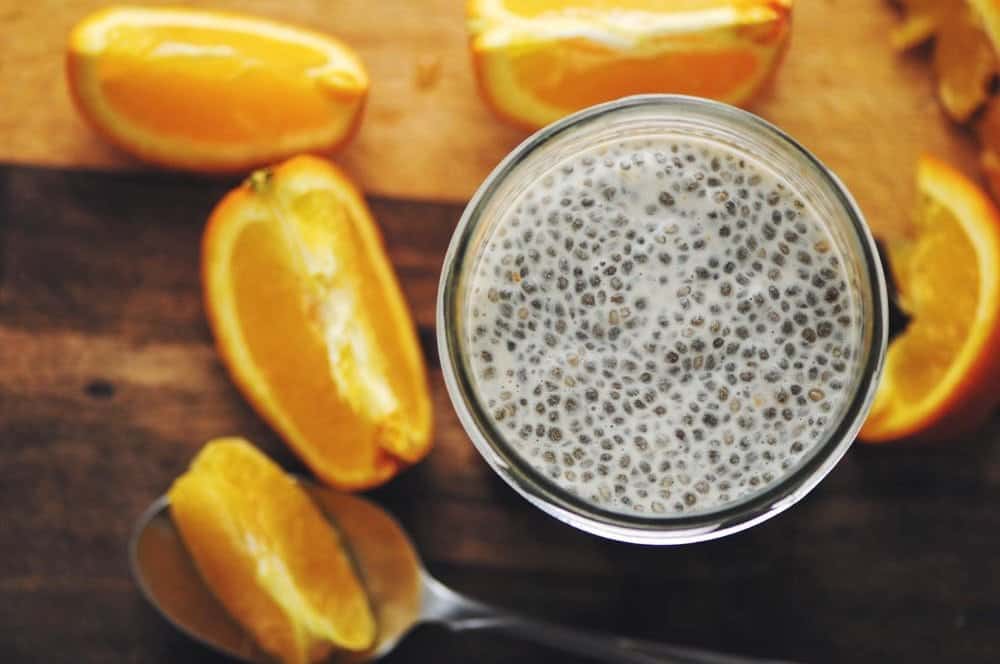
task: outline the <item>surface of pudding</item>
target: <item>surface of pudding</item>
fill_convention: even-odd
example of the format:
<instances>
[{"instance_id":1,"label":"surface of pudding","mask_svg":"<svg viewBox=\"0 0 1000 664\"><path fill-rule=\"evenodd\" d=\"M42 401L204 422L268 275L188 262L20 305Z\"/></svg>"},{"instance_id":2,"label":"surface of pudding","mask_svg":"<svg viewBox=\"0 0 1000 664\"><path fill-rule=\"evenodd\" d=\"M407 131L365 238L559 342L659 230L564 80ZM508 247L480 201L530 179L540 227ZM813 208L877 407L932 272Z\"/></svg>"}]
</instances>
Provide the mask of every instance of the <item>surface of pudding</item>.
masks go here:
<instances>
[{"instance_id":1,"label":"surface of pudding","mask_svg":"<svg viewBox=\"0 0 1000 664\"><path fill-rule=\"evenodd\" d=\"M656 135L594 145L555 165L521 191L491 227L471 270L463 308L465 345L475 396L508 446L528 464L564 490L607 510L657 517L718 510L779 483L829 437L853 396L863 325L856 279L827 224L785 178L749 156L721 143L685 136Z\"/></svg>"}]
</instances>

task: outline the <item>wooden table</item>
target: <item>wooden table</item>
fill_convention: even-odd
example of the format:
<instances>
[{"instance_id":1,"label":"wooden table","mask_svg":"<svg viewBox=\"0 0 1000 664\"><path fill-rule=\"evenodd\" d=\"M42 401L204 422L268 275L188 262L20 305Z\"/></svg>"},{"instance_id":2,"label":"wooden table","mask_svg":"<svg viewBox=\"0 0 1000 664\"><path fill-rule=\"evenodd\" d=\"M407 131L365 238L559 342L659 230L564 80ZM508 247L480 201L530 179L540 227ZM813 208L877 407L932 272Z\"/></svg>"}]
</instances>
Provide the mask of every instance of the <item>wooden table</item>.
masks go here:
<instances>
[{"instance_id":1,"label":"wooden table","mask_svg":"<svg viewBox=\"0 0 1000 664\"><path fill-rule=\"evenodd\" d=\"M315 23L358 43L377 83L363 132L341 159L364 182L415 315L430 365L436 409L436 448L427 460L372 495L407 526L434 573L465 592L509 607L580 626L729 651L815 662L991 662L1000 660L1000 513L993 503L1000 489L1000 419L976 437L929 449L856 447L820 487L792 511L747 533L700 545L660 550L606 542L562 526L529 506L492 475L468 442L448 404L435 354L432 306L442 254L469 190L522 134L494 122L475 97L464 57L458 3L364 2L259 2L237 3L268 14ZM181 637L144 604L127 574L125 545L133 519L185 466L206 438L244 434L291 470L302 467L234 390L213 350L199 300L198 245L203 222L213 203L236 181L208 180L147 170L99 144L71 113L58 75L62 34L94 1L61 4L0 2L0 90L0 266L0 663L217 662L221 660ZM776 83L753 108L798 136L843 175L878 231L899 232L912 205L912 164L917 153L927 148L972 171L973 149L941 119L923 59L896 56L881 44L894 16L877 0L801 1L791 53ZM481 634L454 635L424 628L408 638L387 662L562 662L544 650ZM417 91L406 66L423 60L441 62L441 84ZM421 117L441 128L442 136L414 146L410 130ZM391 35L369 27L396 25Z\"/></svg>"}]
</instances>

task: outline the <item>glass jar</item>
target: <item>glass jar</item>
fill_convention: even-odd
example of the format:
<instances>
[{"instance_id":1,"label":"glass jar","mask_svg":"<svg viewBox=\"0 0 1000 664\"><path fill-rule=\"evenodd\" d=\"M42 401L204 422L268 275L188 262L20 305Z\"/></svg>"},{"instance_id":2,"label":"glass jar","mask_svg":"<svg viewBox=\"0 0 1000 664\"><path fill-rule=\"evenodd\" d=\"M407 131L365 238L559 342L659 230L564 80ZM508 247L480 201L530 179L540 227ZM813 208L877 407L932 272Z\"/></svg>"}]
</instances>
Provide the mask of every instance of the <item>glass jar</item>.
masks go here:
<instances>
[{"instance_id":1,"label":"glass jar","mask_svg":"<svg viewBox=\"0 0 1000 664\"><path fill-rule=\"evenodd\" d=\"M831 470L852 443L871 405L884 359L887 342L887 299L885 282L875 244L857 205L838 178L797 142L776 127L749 113L717 102L674 95L642 95L588 108L542 129L523 142L494 169L469 202L456 229L445 258L438 294L437 335L440 359L447 389L460 421L476 448L494 471L527 500L549 514L584 531L616 540L649 544L678 544L717 538L746 529L780 513L804 497ZM851 395L839 415L839 420L784 477L757 493L704 512L666 516L621 513L593 504L563 489L522 458L504 438L477 395L467 351L466 310L470 277L495 224L501 223L509 206L522 192L560 162L591 147L611 141L664 134L710 141L752 158L779 175L823 218L847 265L848 277L860 303L861 345L845 388Z\"/></svg>"}]
</instances>

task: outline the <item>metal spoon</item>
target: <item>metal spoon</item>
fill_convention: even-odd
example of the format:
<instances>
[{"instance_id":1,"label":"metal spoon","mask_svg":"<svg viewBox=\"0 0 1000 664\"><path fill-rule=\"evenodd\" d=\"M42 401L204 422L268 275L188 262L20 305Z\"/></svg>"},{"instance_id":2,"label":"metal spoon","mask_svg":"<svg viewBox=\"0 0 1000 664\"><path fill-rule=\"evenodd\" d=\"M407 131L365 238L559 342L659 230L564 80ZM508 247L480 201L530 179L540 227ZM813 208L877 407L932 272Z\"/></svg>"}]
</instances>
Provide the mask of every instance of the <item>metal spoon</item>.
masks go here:
<instances>
[{"instance_id":1,"label":"metal spoon","mask_svg":"<svg viewBox=\"0 0 1000 664\"><path fill-rule=\"evenodd\" d=\"M759 664L780 662L710 652L698 649L647 642L619 636L596 634L525 617L464 597L428 575L406 533L391 515L365 499L302 483L316 503L339 528L349 546L370 597L379 627L377 642L369 652L342 656L336 661L370 661L388 654L405 634L420 623L439 623L454 631L491 629L567 652L609 662L625 664ZM221 653L249 663L265 664L271 661L231 619L202 582L172 522L167 497L158 498L139 518L129 544L130 571L147 601L181 632Z\"/></svg>"}]
</instances>

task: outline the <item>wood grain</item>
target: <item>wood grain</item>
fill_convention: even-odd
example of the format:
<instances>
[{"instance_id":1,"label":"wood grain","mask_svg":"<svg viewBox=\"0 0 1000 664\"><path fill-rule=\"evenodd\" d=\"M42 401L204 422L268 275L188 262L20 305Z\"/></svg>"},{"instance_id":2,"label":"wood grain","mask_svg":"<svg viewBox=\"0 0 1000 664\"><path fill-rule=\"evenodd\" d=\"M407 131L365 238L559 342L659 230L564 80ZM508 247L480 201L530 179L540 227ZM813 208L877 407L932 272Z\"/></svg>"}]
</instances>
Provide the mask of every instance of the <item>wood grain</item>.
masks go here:
<instances>
[{"instance_id":1,"label":"wood grain","mask_svg":"<svg viewBox=\"0 0 1000 664\"><path fill-rule=\"evenodd\" d=\"M206 438L236 433L248 436L290 470L304 469L234 390L217 358L201 313L197 249L204 217L227 184L164 176L0 167L0 584L0 661L20 664L220 662L176 633L144 605L126 572L125 545L133 518L180 473ZM1000 486L1000 419L974 439L923 449L855 447L817 491L792 511L749 532L716 542L666 550L605 542L558 523L527 504L493 476L461 431L447 400L433 348L432 306L440 259L460 207L375 199L372 203L417 319L430 366L436 418L435 448L427 460L372 495L401 518L435 573L465 592L523 611L578 625L662 640L806 662L992 662L1000 658L996 629L1000 615L1000 577L994 574L1000 519L992 502ZM453 635L422 628L386 662L555 662L552 653L485 634Z\"/></svg>"},{"instance_id":2,"label":"wood grain","mask_svg":"<svg viewBox=\"0 0 1000 664\"><path fill-rule=\"evenodd\" d=\"M288 0L220 0L206 4L284 19L330 32L357 48L369 68L373 82L370 101L359 137L338 157L370 193L412 199L465 201L497 162L526 135L495 120L477 95L466 48L460 0ZM922 57L895 55L888 46L887 33L897 18L885 0L805 0L796 4L791 48L774 82L750 108L789 131L841 175L876 228L890 233L903 228L911 208L914 158L922 151L930 151L974 173L971 140L948 125L935 99L931 75ZM106 3L99 0L52 0L29 3L0 0L0 43L4 44L0 80L5 102L0 107L0 161L48 165L135 169L137 164L101 143L76 115L66 92L62 71L63 47L69 28L91 10Z\"/></svg>"}]
</instances>

